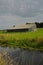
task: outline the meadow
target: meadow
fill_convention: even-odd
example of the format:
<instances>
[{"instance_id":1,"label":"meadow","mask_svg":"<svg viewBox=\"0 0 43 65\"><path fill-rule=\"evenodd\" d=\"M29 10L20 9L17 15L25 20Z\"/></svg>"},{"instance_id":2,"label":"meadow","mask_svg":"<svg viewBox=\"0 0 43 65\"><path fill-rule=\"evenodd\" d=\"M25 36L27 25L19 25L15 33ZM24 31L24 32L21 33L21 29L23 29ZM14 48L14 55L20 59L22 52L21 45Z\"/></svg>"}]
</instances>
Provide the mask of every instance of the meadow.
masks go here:
<instances>
[{"instance_id":1,"label":"meadow","mask_svg":"<svg viewBox=\"0 0 43 65\"><path fill-rule=\"evenodd\" d=\"M43 28L39 28L41 29L37 29L37 31L33 32L15 32L17 33L13 32L6 32L0 31L0 46L6 47L10 46L8 47L21 48L32 50L39 50L43 51Z\"/></svg>"}]
</instances>

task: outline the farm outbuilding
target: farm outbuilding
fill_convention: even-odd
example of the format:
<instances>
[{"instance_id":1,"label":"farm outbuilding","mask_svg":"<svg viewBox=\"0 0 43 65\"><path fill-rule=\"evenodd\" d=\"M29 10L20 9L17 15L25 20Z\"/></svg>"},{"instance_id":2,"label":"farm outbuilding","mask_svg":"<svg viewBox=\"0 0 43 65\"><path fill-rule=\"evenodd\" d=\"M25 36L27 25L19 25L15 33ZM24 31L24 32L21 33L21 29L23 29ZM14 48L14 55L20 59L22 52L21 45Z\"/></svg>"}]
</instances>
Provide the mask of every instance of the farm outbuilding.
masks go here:
<instances>
[{"instance_id":1,"label":"farm outbuilding","mask_svg":"<svg viewBox=\"0 0 43 65\"><path fill-rule=\"evenodd\" d=\"M32 23L27 24L21 25L20 25L10 28L5 31L10 32L25 32L29 31L29 32L37 30L36 29L36 24Z\"/></svg>"}]
</instances>

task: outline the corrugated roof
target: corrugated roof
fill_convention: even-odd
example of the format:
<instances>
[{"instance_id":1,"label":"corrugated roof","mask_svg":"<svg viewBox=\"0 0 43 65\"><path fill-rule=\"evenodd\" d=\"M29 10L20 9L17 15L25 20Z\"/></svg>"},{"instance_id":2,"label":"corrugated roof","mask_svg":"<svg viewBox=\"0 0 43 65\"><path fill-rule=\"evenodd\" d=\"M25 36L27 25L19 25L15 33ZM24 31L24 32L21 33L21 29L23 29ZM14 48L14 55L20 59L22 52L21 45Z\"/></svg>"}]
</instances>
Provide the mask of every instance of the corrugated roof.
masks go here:
<instances>
[{"instance_id":1,"label":"corrugated roof","mask_svg":"<svg viewBox=\"0 0 43 65\"><path fill-rule=\"evenodd\" d=\"M11 29L22 29L29 28L35 25L36 24L25 24L23 25L19 25L14 27L8 28Z\"/></svg>"}]
</instances>

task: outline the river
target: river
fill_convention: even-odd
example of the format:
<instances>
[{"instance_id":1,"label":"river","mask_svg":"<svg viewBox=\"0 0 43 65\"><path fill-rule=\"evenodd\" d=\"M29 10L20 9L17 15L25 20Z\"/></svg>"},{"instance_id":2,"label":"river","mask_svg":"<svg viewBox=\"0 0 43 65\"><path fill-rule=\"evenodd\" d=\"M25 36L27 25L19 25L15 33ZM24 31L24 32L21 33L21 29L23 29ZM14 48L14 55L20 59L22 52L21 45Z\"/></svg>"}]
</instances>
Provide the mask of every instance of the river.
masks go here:
<instances>
[{"instance_id":1,"label":"river","mask_svg":"<svg viewBox=\"0 0 43 65\"><path fill-rule=\"evenodd\" d=\"M0 47L0 59L1 57L0 61L1 59L0 64L1 65L3 64L1 64L2 58L5 62L5 64L2 65L42 65L43 65L43 52L37 51L30 51L25 49L15 48L16 49L7 47L3 48L5 47Z\"/></svg>"}]
</instances>

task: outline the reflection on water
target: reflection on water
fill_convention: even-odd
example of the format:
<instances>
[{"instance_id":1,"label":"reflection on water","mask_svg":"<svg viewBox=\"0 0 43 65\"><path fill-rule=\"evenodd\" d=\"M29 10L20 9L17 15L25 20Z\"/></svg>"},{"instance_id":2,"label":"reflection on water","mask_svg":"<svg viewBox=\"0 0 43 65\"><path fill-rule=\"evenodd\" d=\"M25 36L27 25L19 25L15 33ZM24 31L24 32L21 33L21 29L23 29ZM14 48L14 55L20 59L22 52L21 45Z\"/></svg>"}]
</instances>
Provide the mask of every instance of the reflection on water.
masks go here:
<instances>
[{"instance_id":1,"label":"reflection on water","mask_svg":"<svg viewBox=\"0 0 43 65\"><path fill-rule=\"evenodd\" d=\"M18 48L14 49L15 48L4 48L0 47L0 65L43 65L43 52L34 51L30 51Z\"/></svg>"}]
</instances>

